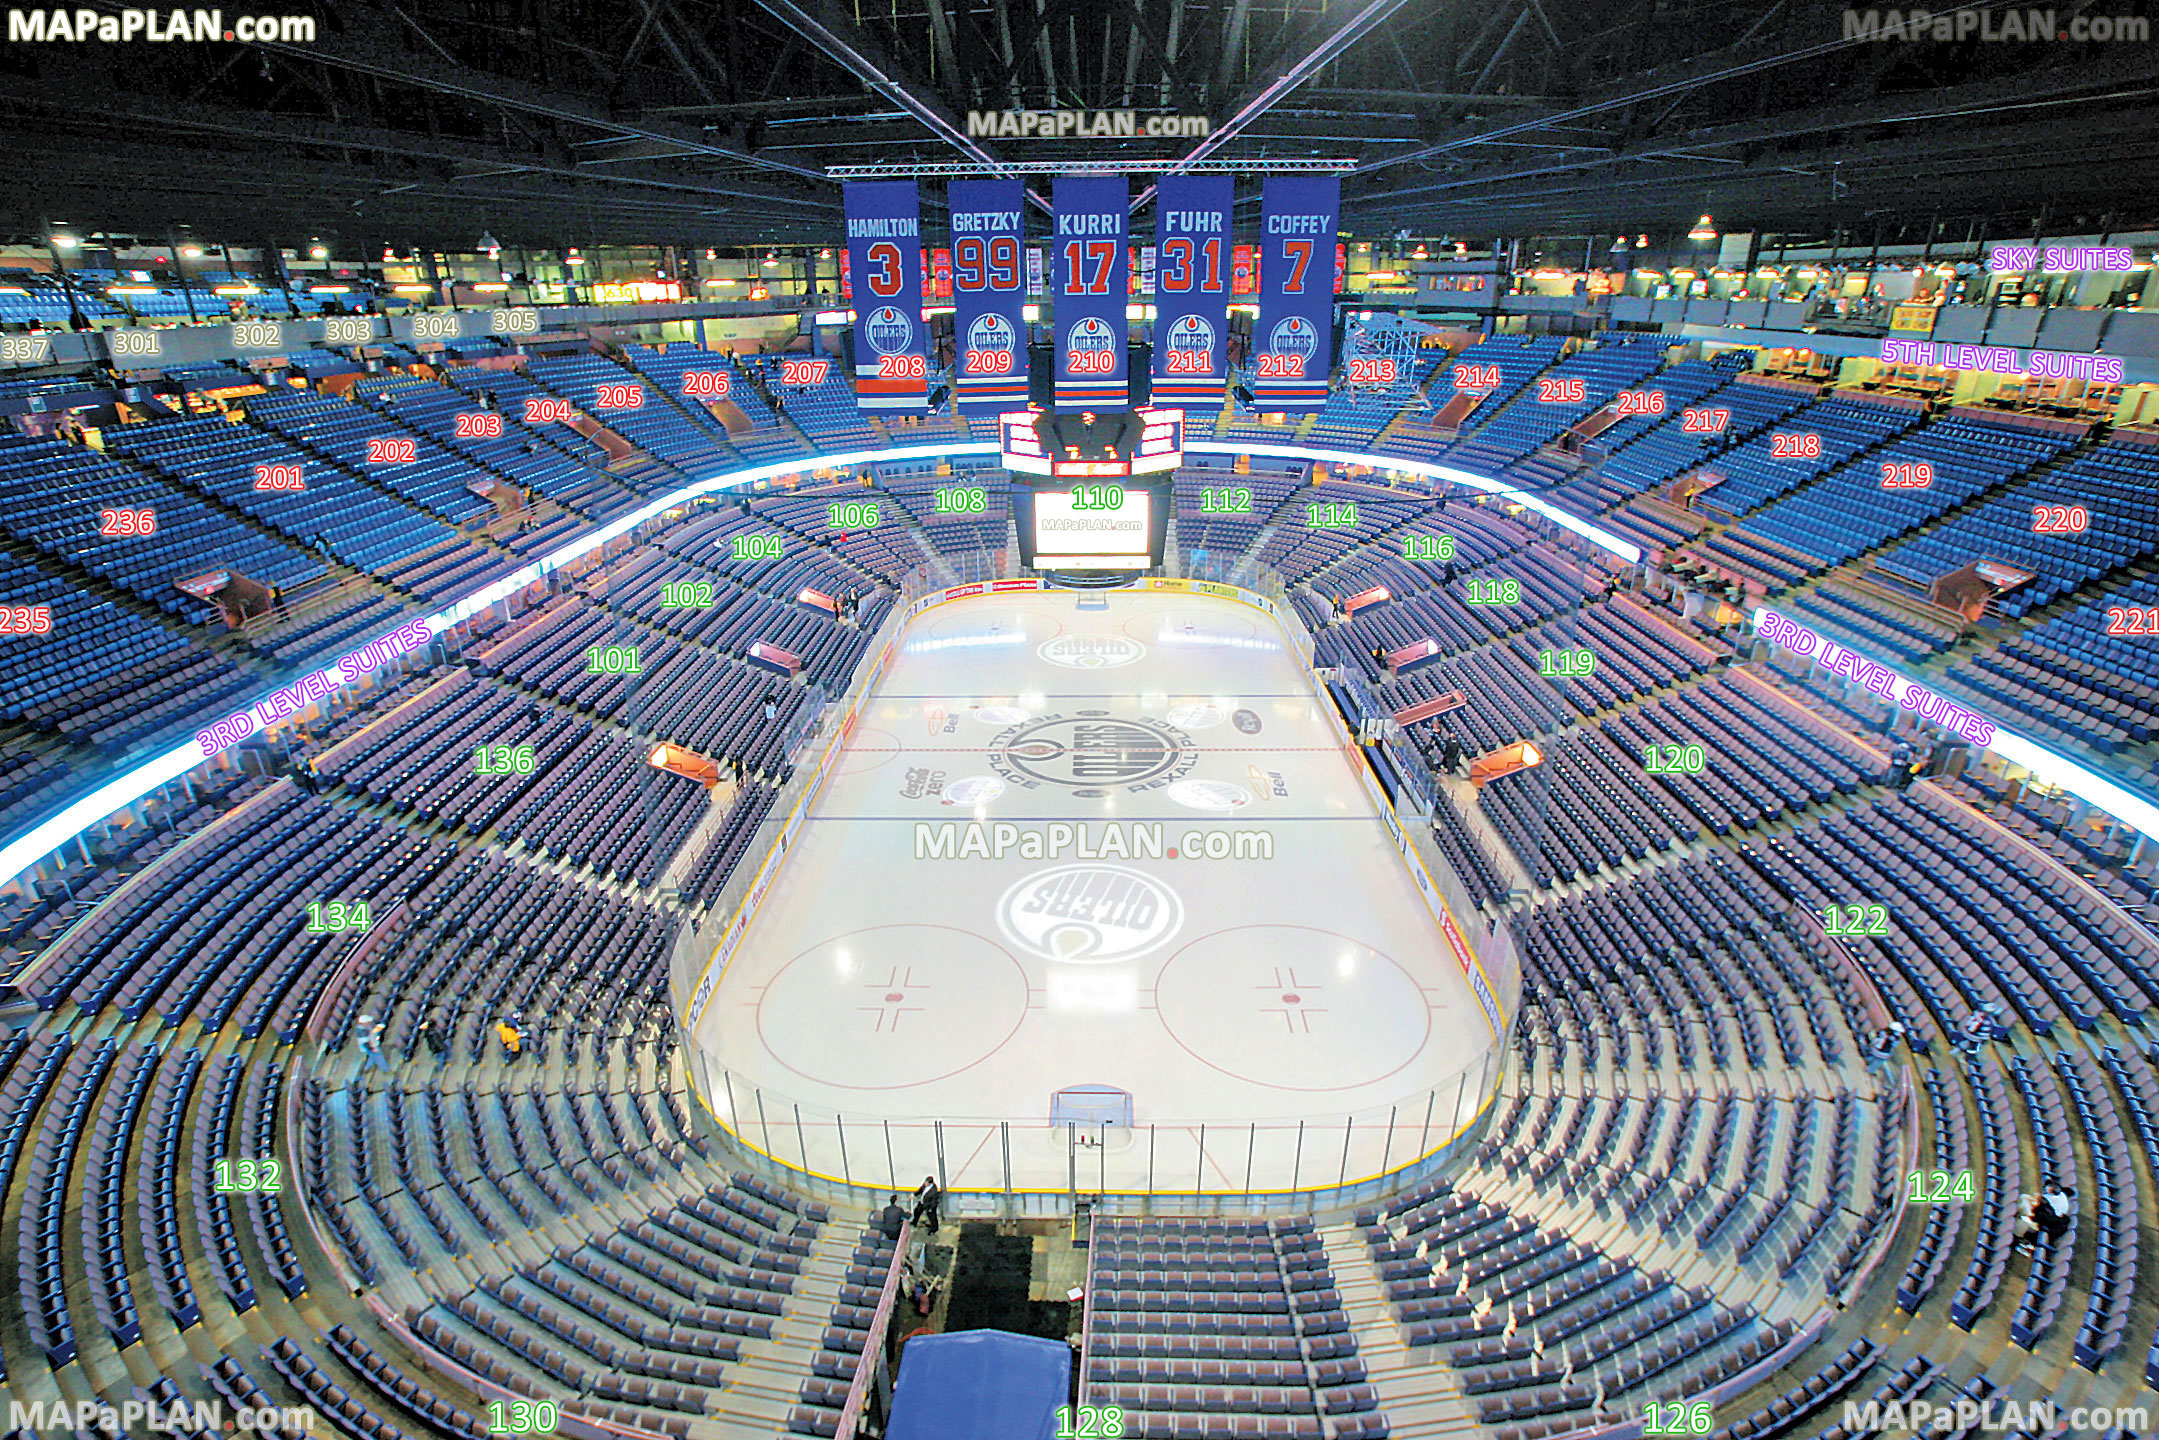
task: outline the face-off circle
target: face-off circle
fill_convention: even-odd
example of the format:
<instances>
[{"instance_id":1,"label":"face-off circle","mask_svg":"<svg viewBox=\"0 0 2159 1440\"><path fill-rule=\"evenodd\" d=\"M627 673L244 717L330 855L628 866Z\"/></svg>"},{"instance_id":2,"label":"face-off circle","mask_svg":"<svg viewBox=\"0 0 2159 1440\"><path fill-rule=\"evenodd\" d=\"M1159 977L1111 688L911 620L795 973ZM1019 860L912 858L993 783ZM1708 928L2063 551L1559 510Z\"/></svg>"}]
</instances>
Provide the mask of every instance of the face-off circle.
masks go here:
<instances>
[{"instance_id":1,"label":"face-off circle","mask_svg":"<svg viewBox=\"0 0 2159 1440\"><path fill-rule=\"evenodd\" d=\"M1283 1090L1318 1093L1342 1092L1381 1082L1415 1061L1431 1040L1431 1003L1412 978L1390 956L1348 937L1301 925L1254 925L1213 932L1183 946L1164 963L1154 985L1158 1014L1166 1032L1196 1060L1239 1080ZM1295 1077L1325 1077L1321 1085L1284 1083Z\"/></svg>"},{"instance_id":2,"label":"face-off circle","mask_svg":"<svg viewBox=\"0 0 2159 1440\"><path fill-rule=\"evenodd\" d=\"M1141 956L1169 940L1183 924L1184 906L1174 890L1152 876L1114 865L1084 863L1051 868L1021 880L1006 891L997 905L998 926L1010 941L1041 958L1085 964L1109 964Z\"/></svg>"},{"instance_id":3,"label":"face-off circle","mask_svg":"<svg viewBox=\"0 0 2159 1440\"><path fill-rule=\"evenodd\" d=\"M766 1051L790 1072L841 1089L892 1090L948 1078L991 1056L1017 1032L1028 1007L1028 980L1016 957L988 937L940 924L897 924L872 927L831 938L797 955L765 987L756 1004L758 1033Z\"/></svg>"},{"instance_id":4,"label":"face-off circle","mask_svg":"<svg viewBox=\"0 0 2159 1440\"><path fill-rule=\"evenodd\" d=\"M1146 655L1146 647L1141 642L1122 635L1066 635L1057 637L1037 647L1037 656L1047 663L1067 669L1090 670L1117 668L1135 663Z\"/></svg>"},{"instance_id":5,"label":"face-off circle","mask_svg":"<svg viewBox=\"0 0 2159 1440\"><path fill-rule=\"evenodd\" d=\"M1177 781L1197 763L1192 740L1183 731L1161 720L1094 715L1048 716L1006 729L991 742L988 762L1006 781L1031 789L1047 784L1075 790L1087 787L1122 786L1137 792Z\"/></svg>"}]
</instances>

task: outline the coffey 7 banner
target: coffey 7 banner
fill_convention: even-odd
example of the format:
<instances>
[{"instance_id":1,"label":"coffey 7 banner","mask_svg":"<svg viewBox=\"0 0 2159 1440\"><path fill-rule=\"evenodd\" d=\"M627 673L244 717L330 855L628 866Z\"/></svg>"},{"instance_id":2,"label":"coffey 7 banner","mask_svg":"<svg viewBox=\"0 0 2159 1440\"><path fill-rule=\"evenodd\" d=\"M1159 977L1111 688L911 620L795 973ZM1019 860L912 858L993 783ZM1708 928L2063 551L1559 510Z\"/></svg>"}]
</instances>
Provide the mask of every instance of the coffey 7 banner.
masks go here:
<instances>
[{"instance_id":1,"label":"coffey 7 banner","mask_svg":"<svg viewBox=\"0 0 2159 1440\"><path fill-rule=\"evenodd\" d=\"M1274 177L1263 181L1260 311L1252 342L1254 406L1261 411L1308 412L1322 409L1327 397L1335 283L1334 257L1340 196L1340 178L1330 177Z\"/></svg>"},{"instance_id":2,"label":"coffey 7 banner","mask_svg":"<svg viewBox=\"0 0 2159 1440\"><path fill-rule=\"evenodd\" d=\"M1129 408L1129 380L1126 367L1129 258L1127 253L1129 192L1123 176L1101 177L1060 176L1053 182L1057 240L1050 259L1055 273L1054 399L1057 410L1121 410Z\"/></svg>"},{"instance_id":3,"label":"coffey 7 banner","mask_svg":"<svg viewBox=\"0 0 2159 1440\"><path fill-rule=\"evenodd\" d=\"M922 262L918 186L913 180L888 182L849 182L843 186L849 262L855 308L854 357L857 402L864 409L920 409L926 405L928 387L927 330L922 318Z\"/></svg>"},{"instance_id":4,"label":"coffey 7 banner","mask_svg":"<svg viewBox=\"0 0 2159 1440\"><path fill-rule=\"evenodd\" d=\"M1025 407L1028 395L1028 368L1023 311L1026 278L1023 239L1024 194L1021 180L954 180L948 188L952 242L951 256L956 348L954 384L960 412L989 414Z\"/></svg>"},{"instance_id":5,"label":"coffey 7 banner","mask_svg":"<svg viewBox=\"0 0 2159 1440\"><path fill-rule=\"evenodd\" d=\"M1230 239L1235 180L1228 175L1171 175L1160 180L1156 203L1157 236L1154 293L1157 310L1152 368L1152 396L1156 400L1220 406L1227 386L1225 347L1228 297L1233 258Z\"/></svg>"}]
</instances>

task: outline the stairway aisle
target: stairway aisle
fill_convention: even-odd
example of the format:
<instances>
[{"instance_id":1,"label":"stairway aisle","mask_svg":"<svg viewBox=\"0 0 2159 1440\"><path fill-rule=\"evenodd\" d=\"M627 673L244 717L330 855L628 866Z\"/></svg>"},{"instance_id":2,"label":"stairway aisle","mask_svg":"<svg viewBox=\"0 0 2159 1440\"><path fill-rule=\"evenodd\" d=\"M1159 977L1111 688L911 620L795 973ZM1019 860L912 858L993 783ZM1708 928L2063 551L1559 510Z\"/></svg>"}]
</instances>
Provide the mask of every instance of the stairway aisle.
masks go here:
<instances>
[{"instance_id":1,"label":"stairway aisle","mask_svg":"<svg viewBox=\"0 0 2159 1440\"><path fill-rule=\"evenodd\" d=\"M1378 1394L1380 1412L1387 1417L1392 1437L1472 1436L1478 1433L1476 1410L1435 1348L1407 1347L1360 1229L1351 1225L1324 1225L1319 1229L1368 1379Z\"/></svg>"},{"instance_id":2,"label":"stairway aisle","mask_svg":"<svg viewBox=\"0 0 2159 1440\"><path fill-rule=\"evenodd\" d=\"M799 1399L802 1383L809 1376L808 1359L818 1352L851 1255L860 1235L860 1225L850 1217L836 1216L822 1227L769 1338L743 1338L740 1359L728 1367L726 1387L712 1398L715 1414L728 1421L757 1421L767 1434L785 1432L789 1413Z\"/></svg>"}]
</instances>

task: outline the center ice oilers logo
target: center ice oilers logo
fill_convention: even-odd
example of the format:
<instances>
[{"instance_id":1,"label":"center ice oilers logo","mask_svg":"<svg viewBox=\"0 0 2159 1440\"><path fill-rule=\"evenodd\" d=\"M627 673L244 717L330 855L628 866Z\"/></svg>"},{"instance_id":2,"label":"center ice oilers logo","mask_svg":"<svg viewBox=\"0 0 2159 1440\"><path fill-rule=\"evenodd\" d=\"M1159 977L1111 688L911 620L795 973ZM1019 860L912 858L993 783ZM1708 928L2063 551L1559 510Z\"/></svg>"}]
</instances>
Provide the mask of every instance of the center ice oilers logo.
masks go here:
<instances>
[{"instance_id":1,"label":"center ice oilers logo","mask_svg":"<svg viewBox=\"0 0 2159 1440\"><path fill-rule=\"evenodd\" d=\"M884 305L869 313L863 325L863 330L871 348L879 355L896 355L908 349L912 340L913 326L904 313L896 307Z\"/></svg>"},{"instance_id":2,"label":"center ice oilers logo","mask_svg":"<svg viewBox=\"0 0 2159 1440\"><path fill-rule=\"evenodd\" d=\"M1135 958L1161 945L1179 930L1184 915L1180 898L1168 886L1140 872L1105 864L1078 864L1052 868L1021 880L1005 892L996 909L999 926L1009 940L1043 958L1086 964L1106 964Z\"/></svg>"},{"instance_id":3,"label":"center ice oilers logo","mask_svg":"<svg viewBox=\"0 0 2159 1440\"><path fill-rule=\"evenodd\" d=\"M1110 325L1099 317L1089 316L1076 321L1066 332L1066 349L1068 357L1080 355L1107 355L1113 353L1115 335ZM1069 368L1078 369L1082 367L1075 365Z\"/></svg>"},{"instance_id":4,"label":"center ice oilers logo","mask_svg":"<svg viewBox=\"0 0 2159 1440\"><path fill-rule=\"evenodd\" d=\"M1168 328L1167 349L1170 355L1202 355L1211 360L1215 342L1215 328L1201 316L1188 314L1179 318ZM1172 365L1170 373L1189 373L1182 368Z\"/></svg>"},{"instance_id":5,"label":"center ice oilers logo","mask_svg":"<svg viewBox=\"0 0 2159 1440\"><path fill-rule=\"evenodd\" d=\"M1175 727L1151 718L1122 719L1096 711L1073 716L1049 716L1010 728L992 741L988 758L992 768L1005 779L1030 790L1048 784L1073 789L1123 786L1136 792L1174 781L1188 773L1197 761L1190 737Z\"/></svg>"},{"instance_id":6,"label":"center ice oilers logo","mask_svg":"<svg viewBox=\"0 0 2159 1440\"><path fill-rule=\"evenodd\" d=\"M1006 362L996 373L1007 373L1013 368L1012 361L1016 351L1016 337L1014 327L1003 315L986 314L976 318L970 325L966 339L966 349L973 354L1001 354Z\"/></svg>"},{"instance_id":7,"label":"center ice oilers logo","mask_svg":"<svg viewBox=\"0 0 2159 1440\"><path fill-rule=\"evenodd\" d=\"M1318 349L1317 331L1310 321L1301 316L1290 316L1278 322L1270 332L1268 351L1278 355L1294 355L1306 362L1306 370Z\"/></svg>"},{"instance_id":8,"label":"center ice oilers logo","mask_svg":"<svg viewBox=\"0 0 2159 1440\"><path fill-rule=\"evenodd\" d=\"M1137 662L1145 655L1145 646L1140 642L1123 635L1068 635L1055 638L1036 648L1039 658L1057 667L1084 670L1116 668Z\"/></svg>"}]
</instances>

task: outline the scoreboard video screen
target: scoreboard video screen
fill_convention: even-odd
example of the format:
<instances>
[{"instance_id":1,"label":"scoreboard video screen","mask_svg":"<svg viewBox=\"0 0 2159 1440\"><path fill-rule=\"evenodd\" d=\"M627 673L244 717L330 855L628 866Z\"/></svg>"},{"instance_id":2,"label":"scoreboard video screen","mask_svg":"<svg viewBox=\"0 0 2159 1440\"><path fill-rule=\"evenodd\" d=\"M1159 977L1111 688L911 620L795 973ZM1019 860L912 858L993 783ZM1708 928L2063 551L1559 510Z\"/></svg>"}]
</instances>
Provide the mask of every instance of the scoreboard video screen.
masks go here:
<instances>
[{"instance_id":1,"label":"scoreboard video screen","mask_svg":"<svg viewBox=\"0 0 2159 1440\"><path fill-rule=\"evenodd\" d=\"M1023 565L1049 570L1146 570L1161 564L1171 501L1169 476L1182 459L1183 411L1175 409L1063 413L1035 410L1006 413L1000 417L1001 457L1006 468L1030 480L1013 491Z\"/></svg>"},{"instance_id":2,"label":"scoreboard video screen","mask_svg":"<svg viewBox=\"0 0 2159 1440\"><path fill-rule=\"evenodd\" d=\"M1050 570L1144 570L1158 564L1166 525L1168 485L1163 482L1121 483L1113 479L1065 485L1029 485L1017 497L1021 514L1020 534L1023 564Z\"/></svg>"}]
</instances>

